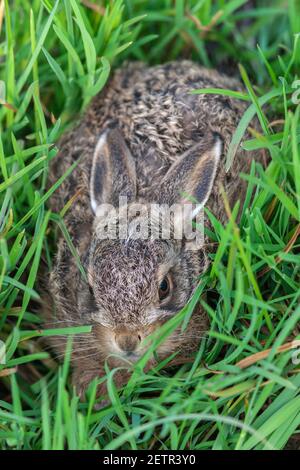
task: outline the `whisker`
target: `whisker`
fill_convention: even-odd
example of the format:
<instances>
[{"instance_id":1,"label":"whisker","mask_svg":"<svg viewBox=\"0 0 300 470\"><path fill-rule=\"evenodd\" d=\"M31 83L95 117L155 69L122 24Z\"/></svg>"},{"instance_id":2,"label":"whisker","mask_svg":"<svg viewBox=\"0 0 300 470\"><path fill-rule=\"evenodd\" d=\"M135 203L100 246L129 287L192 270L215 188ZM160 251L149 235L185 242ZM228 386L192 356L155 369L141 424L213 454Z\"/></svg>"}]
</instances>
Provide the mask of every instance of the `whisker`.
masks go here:
<instances>
[{"instance_id":1,"label":"whisker","mask_svg":"<svg viewBox=\"0 0 300 470\"><path fill-rule=\"evenodd\" d=\"M87 335L75 335L70 334L68 335L62 335L58 334L56 335L54 334L50 337L53 338L57 338L68 339L68 338L73 336L73 339L76 340L80 340L84 339L86 340L95 339L95 337L93 336L89 336L89 333L85 334ZM45 337L41 337L43 338L47 338L46 335ZM49 339L49 336L48 337Z\"/></svg>"},{"instance_id":2,"label":"whisker","mask_svg":"<svg viewBox=\"0 0 300 470\"><path fill-rule=\"evenodd\" d=\"M78 326L82 326L82 324L75 320L65 319L61 319L63 320L50 320L52 321L47 320L43 323L47 324L64 323L74 323L72 324L76 323Z\"/></svg>"},{"instance_id":3,"label":"whisker","mask_svg":"<svg viewBox=\"0 0 300 470\"><path fill-rule=\"evenodd\" d=\"M98 351L87 355L81 356L77 359L85 359L91 357L98 356L96 355L101 356L101 353ZM65 354L62 354L54 356L56 358L54 359L59 359L65 356L63 355Z\"/></svg>"}]
</instances>

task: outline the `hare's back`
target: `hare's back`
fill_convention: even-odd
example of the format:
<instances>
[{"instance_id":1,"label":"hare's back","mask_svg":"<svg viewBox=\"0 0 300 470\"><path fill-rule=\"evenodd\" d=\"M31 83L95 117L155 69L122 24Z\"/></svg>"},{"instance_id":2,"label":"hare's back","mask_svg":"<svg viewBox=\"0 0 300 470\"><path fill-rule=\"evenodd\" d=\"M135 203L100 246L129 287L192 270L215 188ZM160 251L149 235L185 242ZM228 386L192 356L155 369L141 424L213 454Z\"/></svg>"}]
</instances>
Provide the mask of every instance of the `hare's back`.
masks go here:
<instances>
[{"instance_id":1,"label":"hare's back","mask_svg":"<svg viewBox=\"0 0 300 470\"><path fill-rule=\"evenodd\" d=\"M188 61L180 61L158 66L148 67L140 63L130 63L117 70L103 91L93 101L78 126L61 140L59 154L52 165L51 176L52 181L62 175L71 164L80 157L80 163L58 191L55 204L59 198L64 203L71 198L76 191L81 190L81 200L85 200L88 207L88 194L90 173L93 153L100 135L108 126L116 126L121 130L136 162L138 192L142 193L161 179L174 160L194 144L212 132L221 134L225 153L231 140L233 132L245 108L243 104L229 97L209 94L190 94L193 90L203 88L217 88L240 89L239 82L215 71L206 69Z\"/></svg>"}]
</instances>

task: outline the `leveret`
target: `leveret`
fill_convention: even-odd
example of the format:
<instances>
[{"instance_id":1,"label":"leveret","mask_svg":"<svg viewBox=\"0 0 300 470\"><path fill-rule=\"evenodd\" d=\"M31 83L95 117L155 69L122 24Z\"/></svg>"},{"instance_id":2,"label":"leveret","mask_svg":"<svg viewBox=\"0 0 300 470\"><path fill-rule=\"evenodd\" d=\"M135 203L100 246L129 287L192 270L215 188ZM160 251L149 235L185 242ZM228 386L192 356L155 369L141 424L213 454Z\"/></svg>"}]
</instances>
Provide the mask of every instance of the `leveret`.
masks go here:
<instances>
[{"instance_id":1,"label":"leveret","mask_svg":"<svg viewBox=\"0 0 300 470\"><path fill-rule=\"evenodd\" d=\"M242 90L239 82L215 71L206 69L187 60L149 68L139 63L131 63L116 71L106 87L93 101L80 122L58 142L59 151L50 168L50 184L54 183L75 161L79 160L78 165L56 192L50 203L52 210L59 211L73 197L73 203L65 217L65 222L87 276L82 276L65 240L61 236L49 280L44 311L45 325L70 326L92 324L91 334L75 336L72 356L73 380L82 398L92 378L105 376L104 367L106 359L114 366L122 366L138 359L148 346L145 339L186 305L208 265L209 244L196 248L188 238L175 238L174 233L177 225L192 220L205 205L221 222L225 222L226 216L219 185L224 187L231 207L239 199L243 201L245 194L245 183L238 177L241 172L248 172L252 159L259 156L239 148L232 168L226 174L224 158L233 134L245 109L245 104L228 96L189 93L195 88L220 88ZM189 198L197 202L190 211L184 211L172 220L170 237L141 239L131 236L112 239L110 229L103 237L103 227L124 216L124 207L119 205L120 196L127 201L128 224L144 224L147 211L134 211L138 202L147 208L153 204L180 205L191 204ZM159 358L164 358L175 352L178 358L190 356L196 351L209 325L206 313L198 305L185 331L177 330L158 346L156 353ZM57 337L51 343L58 354L64 354L65 338ZM119 372L118 385L126 382L128 374ZM105 394L105 383L99 387L99 394ZM110 204L111 210L103 211L103 204Z\"/></svg>"}]
</instances>

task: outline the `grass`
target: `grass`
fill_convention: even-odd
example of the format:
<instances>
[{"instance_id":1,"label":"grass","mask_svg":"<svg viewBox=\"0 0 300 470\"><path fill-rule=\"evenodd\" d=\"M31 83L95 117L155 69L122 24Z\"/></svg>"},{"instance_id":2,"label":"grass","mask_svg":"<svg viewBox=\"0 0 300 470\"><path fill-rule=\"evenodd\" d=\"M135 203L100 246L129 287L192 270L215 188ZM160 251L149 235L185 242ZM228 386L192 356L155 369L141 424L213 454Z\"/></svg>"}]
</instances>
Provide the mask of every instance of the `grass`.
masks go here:
<instances>
[{"instance_id":1,"label":"grass","mask_svg":"<svg viewBox=\"0 0 300 470\"><path fill-rule=\"evenodd\" d=\"M300 138L299 101L300 31L300 0L247 2L243 0L177 0L93 2L74 0L13 0L0 0L0 119L1 125L0 148L0 338L6 345L6 362L0 366L0 449L253 449L284 448L291 437L299 438L300 422L299 326L300 316ZM137 365L127 386L121 391L116 390L113 379L115 371L107 371L111 405L95 412L95 383L90 389L88 402L80 403L69 383L69 352L61 366L36 338L53 334L52 330L42 331L36 307L38 301L37 276L41 259L50 266L55 244L55 227L60 226L67 237L62 214L53 214L47 208L48 199L67 175L63 175L50 190L46 190L48 163L57 153L55 142L106 83L112 69L128 59L159 63L186 56L208 67L217 67L240 76L245 86L244 94L215 89L204 92L227 94L248 102L248 107L233 137L226 162L230 167L240 144L247 150L260 149L271 159L266 169L257 164L247 176L248 191L239 226L235 222L237 207L229 207L223 195L229 222L224 227L209 213L214 229L210 237L219 244L209 271L202 280L190 304L163 328L162 337L180 323L186 323L196 302L200 301L210 315L211 327L193 362L166 372L161 365L145 374L142 369L145 358ZM262 124L260 134L253 130L251 140L241 141L254 114ZM88 331L88 324L83 330L67 329L55 333L70 335L69 351L73 334ZM209 303L202 294L210 292Z\"/></svg>"}]
</instances>

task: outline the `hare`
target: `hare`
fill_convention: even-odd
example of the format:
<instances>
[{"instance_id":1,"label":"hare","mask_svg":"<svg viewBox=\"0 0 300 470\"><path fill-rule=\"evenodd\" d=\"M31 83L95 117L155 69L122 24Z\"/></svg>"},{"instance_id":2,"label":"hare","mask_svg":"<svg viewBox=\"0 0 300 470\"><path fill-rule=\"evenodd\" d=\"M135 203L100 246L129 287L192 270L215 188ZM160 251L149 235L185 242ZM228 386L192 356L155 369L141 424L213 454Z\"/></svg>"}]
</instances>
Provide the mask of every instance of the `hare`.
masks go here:
<instances>
[{"instance_id":1,"label":"hare","mask_svg":"<svg viewBox=\"0 0 300 470\"><path fill-rule=\"evenodd\" d=\"M75 161L79 160L77 166L52 197L50 204L52 210L59 211L72 198L73 202L65 217L65 222L86 274L86 279L82 276L65 240L61 236L48 284L49 298L44 313L46 325L92 325L91 333L75 337L72 356L73 381L82 398L91 380L104 375L104 363L110 356L113 366L124 365L124 360L135 362L145 351L145 339L186 305L209 264L207 243L196 249L191 240L176 238L171 234L180 217L172 218L170 239L156 238L110 237L110 229L103 237L103 228L125 216L125 208L118 201L126 199L126 214L142 204L141 211L131 211L128 222L143 221L150 206L156 204L184 206L189 200L186 194L193 198L192 209L181 216L193 219L204 205L223 223L226 219L223 201L219 188L222 183L231 205L245 197L245 184L239 177L240 172L248 172L253 156L239 149L232 169L226 173L224 159L234 131L245 109L245 103L226 96L207 94L190 94L193 89L210 87L242 90L239 82L215 71L206 69L190 61L179 61L157 66L149 67L140 63L130 63L117 70L103 91L95 97L80 122L62 138L59 144L59 153L50 166L50 184L54 183ZM175 352L181 357L189 356L197 350L201 339L209 327L207 314L197 306L185 331L176 330L156 349L157 357L164 358ZM58 337L51 342L58 353L64 354L65 338ZM126 382L128 374L119 372L118 384ZM99 389L99 395L106 393L104 384Z\"/></svg>"}]
</instances>

